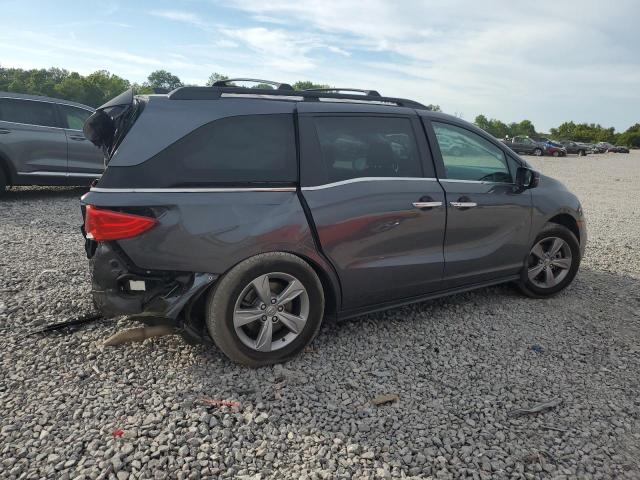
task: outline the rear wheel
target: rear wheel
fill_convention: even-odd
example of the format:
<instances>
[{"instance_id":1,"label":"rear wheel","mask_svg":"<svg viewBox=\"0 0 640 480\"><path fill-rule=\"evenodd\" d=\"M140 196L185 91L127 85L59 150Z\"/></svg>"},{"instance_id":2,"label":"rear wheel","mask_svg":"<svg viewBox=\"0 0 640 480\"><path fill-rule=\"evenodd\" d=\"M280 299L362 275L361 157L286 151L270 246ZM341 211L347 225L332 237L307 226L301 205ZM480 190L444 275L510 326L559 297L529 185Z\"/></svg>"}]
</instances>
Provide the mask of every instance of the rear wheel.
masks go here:
<instances>
[{"instance_id":1,"label":"rear wheel","mask_svg":"<svg viewBox=\"0 0 640 480\"><path fill-rule=\"evenodd\" d=\"M209 332L216 345L233 361L254 367L281 362L301 351L317 335L324 312L324 296L320 280L312 268L304 261L294 255L282 252L272 252L258 255L243 261L223 276L209 296L207 314L207 324Z\"/></svg>"},{"instance_id":2,"label":"rear wheel","mask_svg":"<svg viewBox=\"0 0 640 480\"><path fill-rule=\"evenodd\" d=\"M538 148L536 148L535 150L534 148L533 154L536 156L542 156L543 152L542 149Z\"/></svg>"},{"instance_id":3,"label":"rear wheel","mask_svg":"<svg viewBox=\"0 0 640 480\"><path fill-rule=\"evenodd\" d=\"M547 224L538 235L531 249L521 276L519 285L524 294L534 298L542 298L554 295L568 286L574 278L578 270L580 262L580 249L578 241L573 233L564 226L556 224Z\"/></svg>"}]
</instances>

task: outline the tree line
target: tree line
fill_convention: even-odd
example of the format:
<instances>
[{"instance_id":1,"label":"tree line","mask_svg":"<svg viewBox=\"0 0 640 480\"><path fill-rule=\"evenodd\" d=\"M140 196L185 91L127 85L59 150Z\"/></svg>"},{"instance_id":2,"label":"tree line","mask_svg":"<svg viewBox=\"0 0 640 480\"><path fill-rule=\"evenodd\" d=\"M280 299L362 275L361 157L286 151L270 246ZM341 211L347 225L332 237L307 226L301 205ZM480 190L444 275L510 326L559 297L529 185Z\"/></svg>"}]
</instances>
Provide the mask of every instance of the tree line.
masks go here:
<instances>
[{"instance_id":1,"label":"tree line","mask_svg":"<svg viewBox=\"0 0 640 480\"><path fill-rule=\"evenodd\" d=\"M519 123L513 122L508 124L496 119L489 119L483 115L478 115L473 122L478 126L498 139L507 137L520 136L526 136L536 139L549 137L556 140L571 140L579 142L591 143L606 142L613 144L634 147L640 147L640 123L635 124L623 132L615 132L614 127L604 127L599 124L589 123L576 123L572 121L565 122L546 133L537 132L532 122L528 120L523 120Z\"/></svg>"},{"instance_id":2,"label":"tree line","mask_svg":"<svg viewBox=\"0 0 640 480\"><path fill-rule=\"evenodd\" d=\"M157 70L151 73L143 83L135 83L104 70L100 70L86 76L60 68L38 69L4 68L0 66L0 91L23 93L46 96L74 101L94 107L99 106L132 86L138 94L152 93L158 89L171 90L185 85L179 77L165 70ZM603 127L599 124L575 123L570 121L550 130L548 134L537 132L532 122L527 120L507 124L497 119L489 119L483 115L478 115L473 123L497 138L509 136L526 136L537 138L549 136L554 139L595 143L603 141L615 144L640 147L640 122L623 132L616 132L613 127ZM305 80L291 84L297 91L312 88L330 88L329 86ZM210 86L218 80L228 80L228 76L218 73L212 73L205 85ZM273 88L267 84L257 84L252 88ZM429 110L440 111L439 105L428 105Z\"/></svg>"}]
</instances>

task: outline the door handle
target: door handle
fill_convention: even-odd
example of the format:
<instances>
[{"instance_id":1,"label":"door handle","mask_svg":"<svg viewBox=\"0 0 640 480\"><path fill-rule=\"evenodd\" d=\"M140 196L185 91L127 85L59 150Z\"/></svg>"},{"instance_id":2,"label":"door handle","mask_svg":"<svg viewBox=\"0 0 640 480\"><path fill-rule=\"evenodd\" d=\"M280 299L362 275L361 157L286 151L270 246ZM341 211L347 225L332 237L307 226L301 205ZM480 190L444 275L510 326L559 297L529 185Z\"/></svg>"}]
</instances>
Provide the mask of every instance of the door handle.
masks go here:
<instances>
[{"instance_id":1,"label":"door handle","mask_svg":"<svg viewBox=\"0 0 640 480\"><path fill-rule=\"evenodd\" d=\"M84 141L85 139L85 137L79 136L70 136L69 138L76 141Z\"/></svg>"},{"instance_id":2,"label":"door handle","mask_svg":"<svg viewBox=\"0 0 640 480\"><path fill-rule=\"evenodd\" d=\"M0 134L7 134L11 133L11 130L7 130L7 129L0 128Z\"/></svg>"},{"instance_id":3,"label":"door handle","mask_svg":"<svg viewBox=\"0 0 640 480\"><path fill-rule=\"evenodd\" d=\"M423 209L429 208L438 207L442 206L442 202L438 201L427 201L423 202L413 202L413 206L416 208Z\"/></svg>"},{"instance_id":4,"label":"door handle","mask_svg":"<svg viewBox=\"0 0 640 480\"><path fill-rule=\"evenodd\" d=\"M474 202L463 202L457 201L459 202L450 202L450 205L456 208L458 208L462 209L476 207L478 203Z\"/></svg>"},{"instance_id":5,"label":"door handle","mask_svg":"<svg viewBox=\"0 0 640 480\"><path fill-rule=\"evenodd\" d=\"M424 195L416 202L412 203L415 208L422 209L428 209L442 206L443 203L440 201L435 201L432 197L428 195Z\"/></svg>"}]
</instances>

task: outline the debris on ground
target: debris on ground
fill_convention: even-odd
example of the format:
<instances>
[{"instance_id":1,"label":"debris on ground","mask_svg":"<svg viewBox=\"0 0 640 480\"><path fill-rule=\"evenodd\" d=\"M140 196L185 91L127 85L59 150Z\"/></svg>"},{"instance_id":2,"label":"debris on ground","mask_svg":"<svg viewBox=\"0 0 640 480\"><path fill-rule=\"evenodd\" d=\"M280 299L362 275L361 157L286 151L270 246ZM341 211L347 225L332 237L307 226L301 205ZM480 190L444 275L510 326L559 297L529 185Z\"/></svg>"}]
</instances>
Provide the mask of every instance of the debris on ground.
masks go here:
<instances>
[{"instance_id":1,"label":"debris on ground","mask_svg":"<svg viewBox=\"0 0 640 480\"><path fill-rule=\"evenodd\" d=\"M531 348L531 350L535 353L536 353L540 354L544 352L544 348L542 346L538 345L533 345Z\"/></svg>"},{"instance_id":2,"label":"debris on ground","mask_svg":"<svg viewBox=\"0 0 640 480\"><path fill-rule=\"evenodd\" d=\"M555 399L545 402L539 403L529 408L524 408L512 410L507 413L508 416L517 418L521 416L535 414L547 411L558 406L562 404L562 399Z\"/></svg>"},{"instance_id":3,"label":"debris on ground","mask_svg":"<svg viewBox=\"0 0 640 480\"><path fill-rule=\"evenodd\" d=\"M111 433L113 437L117 437L118 438L123 436L125 432L121 429L117 429Z\"/></svg>"},{"instance_id":4,"label":"debris on ground","mask_svg":"<svg viewBox=\"0 0 640 480\"><path fill-rule=\"evenodd\" d=\"M47 333L55 331L78 326L95 321L103 318L102 314L96 313L90 313L74 319L62 322L55 323L33 331L26 334L28 336L43 333Z\"/></svg>"},{"instance_id":5,"label":"debris on ground","mask_svg":"<svg viewBox=\"0 0 640 480\"><path fill-rule=\"evenodd\" d=\"M399 401L399 395L395 394L382 394L375 397L371 400L371 403L377 406L379 406L392 403Z\"/></svg>"},{"instance_id":6,"label":"debris on ground","mask_svg":"<svg viewBox=\"0 0 640 480\"><path fill-rule=\"evenodd\" d=\"M132 342L141 342L149 338L158 337L177 333L174 327L166 325L132 328L118 332L110 337L104 342L104 346L115 346Z\"/></svg>"},{"instance_id":7,"label":"debris on ground","mask_svg":"<svg viewBox=\"0 0 640 480\"><path fill-rule=\"evenodd\" d=\"M217 406L236 407L240 407L240 403L236 401L231 401L219 399L215 399L206 397L203 397L198 400L202 405L209 406Z\"/></svg>"}]
</instances>

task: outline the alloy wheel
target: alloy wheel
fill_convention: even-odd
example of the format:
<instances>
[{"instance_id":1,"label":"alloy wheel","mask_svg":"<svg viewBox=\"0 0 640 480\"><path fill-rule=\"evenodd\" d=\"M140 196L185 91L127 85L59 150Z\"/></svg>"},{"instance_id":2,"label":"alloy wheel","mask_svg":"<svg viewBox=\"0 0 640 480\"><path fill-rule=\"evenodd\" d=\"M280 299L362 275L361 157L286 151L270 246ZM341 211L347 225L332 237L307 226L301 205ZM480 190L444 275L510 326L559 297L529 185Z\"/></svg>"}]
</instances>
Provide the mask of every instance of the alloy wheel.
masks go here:
<instances>
[{"instance_id":1,"label":"alloy wheel","mask_svg":"<svg viewBox=\"0 0 640 480\"><path fill-rule=\"evenodd\" d=\"M558 237L547 237L537 242L531 250L528 260L528 277L532 284L540 288L548 289L554 287L564 280L571 268L572 264L572 258L571 249L568 243L564 240Z\"/></svg>"},{"instance_id":2,"label":"alloy wheel","mask_svg":"<svg viewBox=\"0 0 640 480\"><path fill-rule=\"evenodd\" d=\"M242 343L253 350L264 352L275 351L288 345L302 332L308 319L310 304L308 292L302 283L292 275L280 271L259 276L244 287L236 302L233 313L233 323L235 331Z\"/></svg>"}]
</instances>

